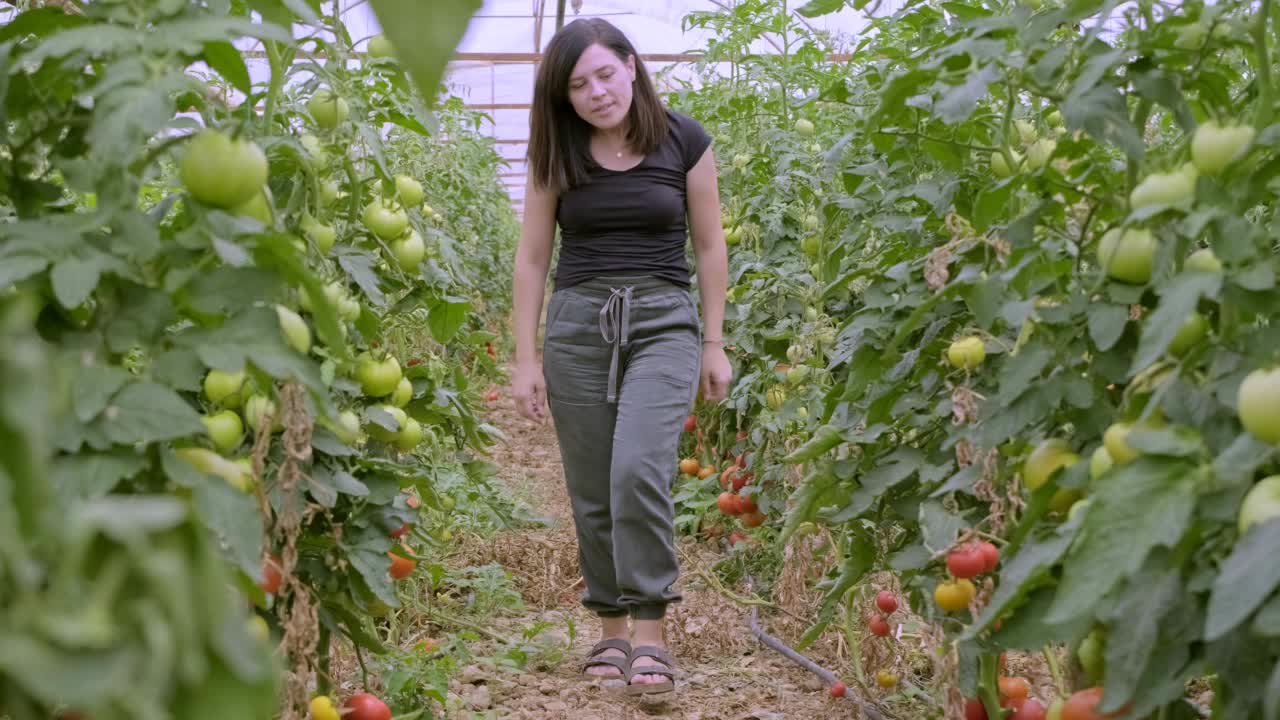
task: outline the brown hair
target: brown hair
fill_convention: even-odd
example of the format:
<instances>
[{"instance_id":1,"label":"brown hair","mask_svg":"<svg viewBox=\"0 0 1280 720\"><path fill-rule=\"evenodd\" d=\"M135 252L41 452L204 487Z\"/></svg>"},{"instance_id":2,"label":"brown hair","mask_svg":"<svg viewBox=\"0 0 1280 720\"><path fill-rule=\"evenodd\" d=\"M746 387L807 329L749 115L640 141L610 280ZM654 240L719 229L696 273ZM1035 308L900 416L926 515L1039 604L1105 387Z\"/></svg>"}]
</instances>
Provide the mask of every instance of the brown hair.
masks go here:
<instances>
[{"instance_id":1,"label":"brown hair","mask_svg":"<svg viewBox=\"0 0 1280 720\"><path fill-rule=\"evenodd\" d=\"M591 125L575 113L569 99L569 78L582 53L595 43L611 50L622 61L634 56L636 73L632 104L628 114L628 143L644 156L656 150L669 131L667 116L653 84L633 45L619 29L604 19L575 19L566 25L550 40L537 71L530 120L530 138L527 157L530 175L538 186L558 193L588 181L588 170L594 163L590 150Z\"/></svg>"}]
</instances>

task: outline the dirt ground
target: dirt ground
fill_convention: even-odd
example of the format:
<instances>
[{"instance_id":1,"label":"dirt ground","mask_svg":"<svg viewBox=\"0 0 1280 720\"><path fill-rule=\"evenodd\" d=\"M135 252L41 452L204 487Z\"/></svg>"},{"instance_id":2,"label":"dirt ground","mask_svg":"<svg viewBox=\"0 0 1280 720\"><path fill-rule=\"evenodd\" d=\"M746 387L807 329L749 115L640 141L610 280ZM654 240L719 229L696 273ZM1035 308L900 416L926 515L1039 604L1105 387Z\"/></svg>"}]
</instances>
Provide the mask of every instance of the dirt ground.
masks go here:
<instances>
[{"instance_id":1,"label":"dirt ground","mask_svg":"<svg viewBox=\"0 0 1280 720\"><path fill-rule=\"evenodd\" d=\"M478 668L456 680L452 689L472 707L449 713L450 718L497 718L516 720L606 720L653 717L687 720L761 720L860 717L853 702L832 700L817 677L762 646L749 631L748 610L725 599L696 578L717 557L718 550L711 543L681 543L683 602L669 609L667 633L679 667L678 692L664 704L643 703L579 676L574 666L598 637L599 622L578 604L576 547L568 498L564 486L552 421L540 426L518 416L505 396L491 410L489 420L506 434L509 442L496 447L493 459L503 470L502 479L514 493L540 513L555 519L552 527L506 532L480 548L467 549L480 555L479 560L500 562L513 576L528 608L528 616L511 623L515 629L541 620L551 622L567 642L567 619L576 623L577 637L563 659L548 671L517 676Z\"/></svg>"}]
</instances>

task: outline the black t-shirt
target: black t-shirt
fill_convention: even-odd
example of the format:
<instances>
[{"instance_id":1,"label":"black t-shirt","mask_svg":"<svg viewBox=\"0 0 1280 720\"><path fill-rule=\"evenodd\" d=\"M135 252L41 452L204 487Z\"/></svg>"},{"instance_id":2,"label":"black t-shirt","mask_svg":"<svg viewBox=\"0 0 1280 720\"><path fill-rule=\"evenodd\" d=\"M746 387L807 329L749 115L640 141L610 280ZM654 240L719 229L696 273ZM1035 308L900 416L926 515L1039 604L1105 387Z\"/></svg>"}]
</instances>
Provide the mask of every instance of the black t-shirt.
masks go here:
<instances>
[{"instance_id":1,"label":"black t-shirt","mask_svg":"<svg viewBox=\"0 0 1280 720\"><path fill-rule=\"evenodd\" d=\"M685 254L687 235L686 179L688 171L699 161L712 140L708 133L692 118L667 109L670 131L660 146L631 169L623 171L610 170L593 164L590 181L560 193L555 216L561 230L561 244L555 277L557 290L601 275L646 274L662 278L686 288L690 286L690 272Z\"/></svg>"}]
</instances>

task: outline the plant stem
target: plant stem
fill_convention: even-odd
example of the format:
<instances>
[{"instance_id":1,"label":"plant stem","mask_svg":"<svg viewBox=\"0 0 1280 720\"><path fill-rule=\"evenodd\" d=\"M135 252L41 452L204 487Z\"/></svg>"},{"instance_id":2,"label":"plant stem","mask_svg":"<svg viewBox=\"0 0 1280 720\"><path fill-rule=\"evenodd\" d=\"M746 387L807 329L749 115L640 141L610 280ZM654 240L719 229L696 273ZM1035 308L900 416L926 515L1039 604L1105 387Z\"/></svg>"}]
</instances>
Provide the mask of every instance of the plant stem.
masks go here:
<instances>
[{"instance_id":1,"label":"plant stem","mask_svg":"<svg viewBox=\"0 0 1280 720\"><path fill-rule=\"evenodd\" d=\"M1060 697L1066 697L1067 693L1066 688L1056 654L1050 646L1047 645L1041 650L1047 664L1055 687Z\"/></svg>"},{"instance_id":2,"label":"plant stem","mask_svg":"<svg viewBox=\"0 0 1280 720\"><path fill-rule=\"evenodd\" d=\"M1144 129L1152 104L1150 100L1144 98L1140 100L1134 114L1132 122L1141 139L1145 144ZM1139 166L1130 159L1127 165L1126 196L1137 186Z\"/></svg>"},{"instance_id":3,"label":"plant stem","mask_svg":"<svg viewBox=\"0 0 1280 720\"><path fill-rule=\"evenodd\" d=\"M268 131L274 115L274 111L277 98L283 85L283 70L280 51L276 43L269 41L265 41L271 76L264 105L263 122L263 130Z\"/></svg>"},{"instance_id":4,"label":"plant stem","mask_svg":"<svg viewBox=\"0 0 1280 720\"><path fill-rule=\"evenodd\" d=\"M1255 124L1259 131L1270 124L1273 112L1273 92L1269 54L1266 37L1270 11L1271 0L1262 0L1258 15L1251 29L1256 57L1256 69L1259 91L1257 113Z\"/></svg>"}]
</instances>

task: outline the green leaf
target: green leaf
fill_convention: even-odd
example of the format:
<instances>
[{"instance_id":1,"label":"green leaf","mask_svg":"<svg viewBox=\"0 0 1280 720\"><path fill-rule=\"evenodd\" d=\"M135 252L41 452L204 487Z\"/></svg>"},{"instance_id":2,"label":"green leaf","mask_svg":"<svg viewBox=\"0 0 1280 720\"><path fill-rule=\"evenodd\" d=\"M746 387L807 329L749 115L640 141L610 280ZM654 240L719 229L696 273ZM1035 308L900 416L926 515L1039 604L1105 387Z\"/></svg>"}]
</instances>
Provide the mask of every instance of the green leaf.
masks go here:
<instances>
[{"instance_id":1,"label":"green leaf","mask_svg":"<svg viewBox=\"0 0 1280 720\"><path fill-rule=\"evenodd\" d=\"M232 315L252 306L264 298L271 297L280 291L281 285L279 276L260 268L220 266L194 276L182 291L182 298L190 309L202 315Z\"/></svg>"},{"instance_id":2,"label":"green leaf","mask_svg":"<svg viewBox=\"0 0 1280 720\"><path fill-rule=\"evenodd\" d=\"M449 341L465 321L467 313L470 309L471 305L468 301L457 298L446 297L431 304L428 323L433 336L437 341L443 344Z\"/></svg>"},{"instance_id":3,"label":"green leaf","mask_svg":"<svg viewBox=\"0 0 1280 720\"><path fill-rule=\"evenodd\" d=\"M392 608L400 605L389 575L390 559L386 554L386 549L362 546L347 549L347 558L351 565L360 575L377 598Z\"/></svg>"},{"instance_id":4,"label":"green leaf","mask_svg":"<svg viewBox=\"0 0 1280 720\"><path fill-rule=\"evenodd\" d=\"M973 212L973 223L976 230L985 231L1005 215L1005 210L1011 195L1016 187L1016 183L998 183L983 188L976 199Z\"/></svg>"},{"instance_id":5,"label":"green leaf","mask_svg":"<svg viewBox=\"0 0 1280 720\"><path fill-rule=\"evenodd\" d=\"M1100 595L1107 594L1121 579L1136 573L1153 547L1175 545L1188 528L1196 501L1195 487L1204 471L1185 462L1144 457L1132 463L1112 469L1096 493L1085 517L1082 538L1065 561L1058 597L1045 621L1053 623L1066 621L1088 610Z\"/></svg>"},{"instance_id":6,"label":"green leaf","mask_svg":"<svg viewBox=\"0 0 1280 720\"><path fill-rule=\"evenodd\" d=\"M1221 276L1212 273L1186 272L1174 277L1169 283L1160 289L1161 300L1157 308L1143 322L1139 345L1129 372L1130 378L1140 372L1162 356L1175 335L1191 314L1202 296L1216 294L1221 286Z\"/></svg>"},{"instance_id":7,"label":"green leaf","mask_svg":"<svg viewBox=\"0 0 1280 720\"><path fill-rule=\"evenodd\" d=\"M98 256L78 257L73 256L62 260L53 267L50 278L55 297L64 308L73 308L84 302L97 286L102 267Z\"/></svg>"},{"instance_id":8,"label":"green leaf","mask_svg":"<svg viewBox=\"0 0 1280 720\"><path fill-rule=\"evenodd\" d=\"M176 390L192 392L198 392L201 388L201 382L205 372L205 368L194 351L188 348L178 348L157 355L151 369L152 375L154 379Z\"/></svg>"},{"instance_id":9,"label":"green leaf","mask_svg":"<svg viewBox=\"0 0 1280 720\"><path fill-rule=\"evenodd\" d=\"M1271 719L1280 718L1280 662L1277 662L1268 681L1263 701L1264 712L1263 717Z\"/></svg>"},{"instance_id":10,"label":"green leaf","mask_svg":"<svg viewBox=\"0 0 1280 720\"><path fill-rule=\"evenodd\" d=\"M1182 427L1156 429L1134 429L1126 438L1126 443L1145 454L1174 456L1179 457L1196 457L1205 451L1202 436L1194 429Z\"/></svg>"},{"instance_id":11,"label":"green leaf","mask_svg":"<svg viewBox=\"0 0 1280 720\"><path fill-rule=\"evenodd\" d=\"M5 290L14 284L43 271L50 263L49 259L42 257L28 255L0 257L0 290Z\"/></svg>"},{"instance_id":12,"label":"green leaf","mask_svg":"<svg viewBox=\"0 0 1280 720\"><path fill-rule=\"evenodd\" d=\"M1053 625L1044 622L1044 615L1053 601L1056 589L1050 585L1036 587L1012 612L1005 614L1001 628L991 636L991 642L1002 648L1036 651L1052 643L1068 643L1084 634L1095 621L1085 614L1068 623Z\"/></svg>"},{"instance_id":13,"label":"green leaf","mask_svg":"<svg viewBox=\"0 0 1280 720\"><path fill-rule=\"evenodd\" d=\"M927 500L919 504L919 522L923 537L922 542L925 549L932 553L937 553L951 546L956 540L958 533L971 525L971 521L964 517L950 513L939 500Z\"/></svg>"},{"instance_id":14,"label":"green leaf","mask_svg":"<svg viewBox=\"0 0 1280 720\"><path fill-rule=\"evenodd\" d=\"M1280 564L1274 560L1275 549L1280 546L1280 520L1273 519L1249 529L1239 541L1224 563L1214 583L1208 606L1205 629L1205 640L1212 641L1221 638L1242 622L1267 599L1280 584Z\"/></svg>"},{"instance_id":15,"label":"green leaf","mask_svg":"<svg viewBox=\"0 0 1280 720\"><path fill-rule=\"evenodd\" d=\"M111 492L121 480L132 477L144 468L147 464L144 458L128 450L120 450L109 453L87 453L60 457L55 460L51 472L53 481L60 495L85 499L102 497Z\"/></svg>"},{"instance_id":16,"label":"green leaf","mask_svg":"<svg viewBox=\"0 0 1280 720\"><path fill-rule=\"evenodd\" d=\"M0 26L0 44L15 38L21 39L29 35L42 37L61 30L73 28L92 22L82 15L72 14L58 7L50 6L28 10L8 19L4 25Z\"/></svg>"},{"instance_id":17,"label":"green leaf","mask_svg":"<svg viewBox=\"0 0 1280 720\"><path fill-rule=\"evenodd\" d=\"M1016 397L1022 394L1043 372L1045 367L1054 357L1054 349L1045 345L1036 343L1023 347L1017 355L1007 359L1000 375L1000 392L1002 396Z\"/></svg>"},{"instance_id":18,"label":"green leaf","mask_svg":"<svg viewBox=\"0 0 1280 720\"><path fill-rule=\"evenodd\" d=\"M377 273L373 270L376 260L375 256L363 251L342 249L339 247L334 249L339 264L353 281L359 286L372 303L379 306L385 305L387 299L379 286Z\"/></svg>"},{"instance_id":19,"label":"green leaf","mask_svg":"<svg viewBox=\"0 0 1280 720\"><path fill-rule=\"evenodd\" d=\"M1090 336L1099 350L1105 351L1110 350L1121 337L1129 318L1129 311L1127 307L1110 304L1093 304L1088 311L1088 324Z\"/></svg>"},{"instance_id":20,"label":"green leaf","mask_svg":"<svg viewBox=\"0 0 1280 720\"><path fill-rule=\"evenodd\" d=\"M440 92L439 84L445 67L467 29L472 15L480 9L483 0L457 0L447 3L424 4L417 0L370 0L380 27L396 50L397 61L413 79L424 102L432 106Z\"/></svg>"},{"instance_id":21,"label":"green leaf","mask_svg":"<svg viewBox=\"0 0 1280 720\"><path fill-rule=\"evenodd\" d=\"M169 388L151 382L138 382L126 386L114 397L97 422L111 441L120 444L148 443L184 437L206 432L198 414L182 398Z\"/></svg>"},{"instance_id":22,"label":"green leaf","mask_svg":"<svg viewBox=\"0 0 1280 720\"><path fill-rule=\"evenodd\" d=\"M1070 96L1059 106L1068 127L1081 128L1101 142L1114 144L1120 147L1132 161L1141 162L1145 152L1145 144L1129 118L1124 98L1115 87L1100 85L1089 89L1081 94Z\"/></svg>"},{"instance_id":23,"label":"green leaf","mask_svg":"<svg viewBox=\"0 0 1280 720\"><path fill-rule=\"evenodd\" d=\"M1105 647L1106 668L1104 685L1106 689L1105 709L1114 710L1134 696L1157 641L1163 618L1178 604L1183 592L1183 580L1177 568L1161 568L1142 572L1131 579L1108 618L1108 634Z\"/></svg>"},{"instance_id":24,"label":"green leaf","mask_svg":"<svg viewBox=\"0 0 1280 720\"><path fill-rule=\"evenodd\" d=\"M170 530L187 521L188 515L185 505L177 497L136 495L128 496L114 496L110 495L86 503L78 508L74 515L74 520L83 522L86 526L96 528L117 541L128 542L135 540L142 534Z\"/></svg>"},{"instance_id":25,"label":"green leaf","mask_svg":"<svg viewBox=\"0 0 1280 720\"><path fill-rule=\"evenodd\" d=\"M1000 575L1000 582L990 601L962 636L966 639L976 638L993 622L1009 609L1019 603L1047 577L1071 544L1073 537L1071 533L1059 533L1039 542L1025 544L1012 558L1005 559Z\"/></svg>"},{"instance_id":26,"label":"green leaf","mask_svg":"<svg viewBox=\"0 0 1280 720\"><path fill-rule=\"evenodd\" d=\"M862 478L862 484L851 496L847 505L831 518L832 523L844 522L860 515L868 509L880 496L908 478L919 469L924 460L919 450L909 447L903 447L892 453Z\"/></svg>"},{"instance_id":27,"label":"green leaf","mask_svg":"<svg viewBox=\"0 0 1280 720\"><path fill-rule=\"evenodd\" d=\"M796 9L797 13L803 16L813 18L839 11L845 6L847 0L809 0L811 1Z\"/></svg>"},{"instance_id":28,"label":"green leaf","mask_svg":"<svg viewBox=\"0 0 1280 720\"><path fill-rule=\"evenodd\" d=\"M260 510L254 497L237 489L220 479L208 477L207 481L196 485L194 493L194 504L198 515L204 524L214 535L230 560L243 571L251 576L260 571L264 544L264 529Z\"/></svg>"},{"instance_id":29,"label":"green leaf","mask_svg":"<svg viewBox=\"0 0 1280 720\"><path fill-rule=\"evenodd\" d=\"M11 678L22 678L20 687L51 707L65 703L93 703L130 684L134 669L130 650L120 648L104 651L81 649L63 650L42 637L38 639L27 634L31 631L7 627L0 630L0 675L5 676L7 686Z\"/></svg>"},{"instance_id":30,"label":"green leaf","mask_svg":"<svg viewBox=\"0 0 1280 720\"><path fill-rule=\"evenodd\" d=\"M174 340L179 346L193 348L206 366L232 372L239 371L251 363L276 379L283 380L296 378L314 392L324 392L324 386L317 366L306 357L287 345L283 339L276 313L270 308L254 307L232 318L220 328L209 330L191 330L177 336Z\"/></svg>"},{"instance_id":31,"label":"green leaf","mask_svg":"<svg viewBox=\"0 0 1280 720\"><path fill-rule=\"evenodd\" d=\"M994 64L987 64L980 71L964 73L965 80L963 84L954 86L941 85L942 95L935 105L936 115L946 123L953 124L963 121L971 115L981 100L987 96L989 85L1000 78L1000 69Z\"/></svg>"},{"instance_id":32,"label":"green leaf","mask_svg":"<svg viewBox=\"0 0 1280 720\"><path fill-rule=\"evenodd\" d=\"M217 41L204 43L203 58L210 68L216 71L234 87L247 95L252 92L252 83L248 69L240 53L231 43L224 41Z\"/></svg>"},{"instance_id":33,"label":"green leaf","mask_svg":"<svg viewBox=\"0 0 1280 720\"><path fill-rule=\"evenodd\" d=\"M133 379L132 375L122 368L108 365L81 365L76 368L76 372L73 382L73 406L76 418L82 422L88 423L106 408L111 398L127 383Z\"/></svg>"},{"instance_id":34,"label":"green leaf","mask_svg":"<svg viewBox=\"0 0 1280 720\"><path fill-rule=\"evenodd\" d=\"M1252 632L1263 637L1280 637L1280 594L1274 596L1257 612L1251 625Z\"/></svg>"},{"instance_id":35,"label":"green leaf","mask_svg":"<svg viewBox=\"0 0 1280 720\"><path fill-rule=\"evenodd\" d=\"M790 506L787 510L784 519L783 529L779 537L779 543L785 544L803 522L810 521L815 517L820 499L827 490L837 484L838 480L827 463L812 465L808 472L792 495Z\"/></svg>"}]
</instances>

